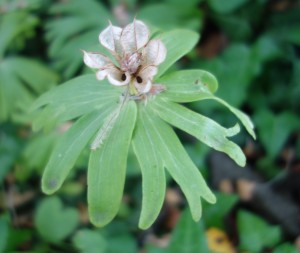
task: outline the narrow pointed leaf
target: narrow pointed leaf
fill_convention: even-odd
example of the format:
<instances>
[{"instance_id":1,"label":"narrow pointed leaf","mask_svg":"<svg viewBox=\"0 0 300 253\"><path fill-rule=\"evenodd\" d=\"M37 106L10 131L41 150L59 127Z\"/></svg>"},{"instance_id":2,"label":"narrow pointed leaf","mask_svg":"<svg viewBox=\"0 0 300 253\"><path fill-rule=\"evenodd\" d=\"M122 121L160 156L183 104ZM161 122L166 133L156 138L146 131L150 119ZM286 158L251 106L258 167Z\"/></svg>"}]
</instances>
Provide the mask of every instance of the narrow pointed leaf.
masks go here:
<instances>
[{"instance_id":1,"label":"narrow pointed leaf","mask_svg":"<svg viewBox=\"0 0 300 253\"><path fill-rule=\"evenodd\" d=\"M142 229L146 229L151 226L158 216L163 204L164 200L166 187L166 183L164 167L162 159L160 155L157 151L157 144L153 138L153 129L148 127L147 123L142 115L142 111L138 116L136 127L134 134L133 143L133 147L142 171L142 181L143 193L142 208L139 223L139 227Z\"/></svg>"},{"instance_id":2,"label":"narrow pointed leaf","mask_svg":"<svg viewBox=\"0 0 300 253\"><path fill-rule=\"evenodd\" d=\"M120 90L106 81L100 81L96 79L94 74L89 74L74 78L54 88L40 97L35 102L32 106L32 111L48 104L54 104L65 103L68 105L76 102L80 103L99 98L99 100L115 95L120 95Z\"/></svg>"},{"instance_id":3,"label":"narrow pointed leaf","mask_svg":"<svg viewBox=\"0 0 300 253\"><path fill-rule=\"evenodd\" d=\"M210 73L206 71L200 70L181 70L165 75L157 80L156 82L166 86L167 91L161 94L161 95L168 98L176 100L176 102L187 102L199 100L199 95L204 92L209 91L213 94L218 88L218 82L216 78Z\"/></svg>"},{"instance_id":4,"label":"narrow pointed leaf","mask_svg":"<svg viewBox=\"0 0 300 253\"><path fill-rule=\"evenodd\" d=\"M33 129L37 131L44 127L51 128L57 124L67 121L101 108L106 107L108 103L114 102L117 103L122 90L115 88L106 81L99 82L94 75L85 75L74 79L73 79L60 86L56 87L39 98L32 106L32 110L36 110L41 107L45 106L43 109L37 112L33 122Z\"/></svg>"},{"instance_id":5,"label":"narrow pointed leaf","mask_svg":"<svg viewBox=\"0 0 300 253\"><path fill-rule=\"evenodd\" d=\"M165 61L160 65L159 66L159 70L157 76L156 74L156 78L162 75L171 66L178 60L187 53L192 50L192 49L196 44L199 39L199 35L195 32L188 30L181 29L177 29L169 32L164 33L160 36L157 38L161 39L167 49L167 55Z\"/></svg>"},{"instance_id":6,"label":"narrow pointed leaf","mask_svg":"<svg viewBox=\"0 0 300 253\"><path fill-rule=\"evenodd\" d=\"M157 153L162 157L165 166L171 175L181 188L187 199L192 213L193 219L197 221L200 219L202 212L200 197L202 197L211 203L215 203L216 199L210 190L198 169L191 160L171 127L164 122L152 112L145 108L142 115L144 123L147 127L147 130L153 142L156 146Z\"/></svg>"},{"instance_id":7,"label":"narrow pointed leaf","mask_svg":"<svg viewBox=\"0 0 300 253\"><path fill-rule=\"evenodd\" d=\"M90 218L92 223L97 226L103 226L109 223L116 215L119 209L122 197L124 186L126 170L126 163L128 152L133 130L135 125L137 111L135 102L131 101L125 104L118 118L115 122L109 135L105 140L102 146L95 151L91 152L88 171L88 201Z\"/></svg>"},{"instance_id":8,"label":"narrow pointed leaf","mask_svg":"<svg viewBox=\"0 0 300 253\"><path fill-rule=\"evenodd\" d=\"M229 155L237 164L241 166L245 166L246 160L245 156L239 146L234 143L226 138L234 135L238 132L238 128L236 127L228 129L224 128L214 121L206 117L192 111L178 104L166 101L162 99L156 99L151 103L151 107L162 119L188 133L194 136L201 141L207 145L217 150L225 153Z\"/></svg>"},{"instance_id":9,"label":"narrow pointed leaf","mask_svg":"<svg viewBox=\"0 0 300 253\"><path fill-rule=\"evenodd\" d=\"M103 119L114 109L114 106L111 106L106 109L102 111L96 111L80 118L62 137L55 148L45 169L42 179L42 191L50 195L60 188L65 179L75 164L76 161L81 152L103 123Z\"/></svg>"},{"instance_id":10,"label":"narrow pointed leaf","mask_svg":"<svg viewBox=\"0 0 300 253\"><path fill-rule=\"evenodd\" d=\"M254 125L248 116L239 110L230 105L225 101L213 95L212 93L215 92L218 86L218 82L214 76L208 72L200 70L185 70L172 73L161 78L156 82L166 86L166 92L162 93L161 97L167 98L167 99L172 101L181 103L192 102L200 100L211 99L216 101L222 104L228 108L242 123L250 135L255 139Z\"/></svg>"}]
</instances>

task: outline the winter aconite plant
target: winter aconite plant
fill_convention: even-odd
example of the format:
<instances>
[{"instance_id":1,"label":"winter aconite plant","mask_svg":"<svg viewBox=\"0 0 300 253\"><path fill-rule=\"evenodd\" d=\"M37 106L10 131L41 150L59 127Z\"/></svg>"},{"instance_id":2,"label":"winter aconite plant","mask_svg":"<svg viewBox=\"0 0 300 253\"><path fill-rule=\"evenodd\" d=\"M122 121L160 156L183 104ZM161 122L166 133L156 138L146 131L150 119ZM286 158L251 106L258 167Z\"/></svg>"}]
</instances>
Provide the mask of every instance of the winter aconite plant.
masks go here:
<instances>
[{"instance_id":1,"label":"winter aconite plant","mask_svg":"<svg viewBox=\"0 0 300 253\"><path fill-rule=\"evenodd\" d=\"M171 126L176 127L192 135L210 147L227 154L240 166L245 166L245 157L240 147L228 139L239 132L239 125L226 129L211 119L194 112L179 104L208 99L213 99L221 103L237 116L251 135L255 138L251 121L245 114L213 95L217 89L218 83L214 76L204 70L183 70L170 73L166 73L170 66L185 54L191 50L198 40L198 34L187 30L177 30L156 34L150 39L149 28L141 21L136 20L122 29L111 24L100 33L99 39L102 46L99 50L108 54L83 51L85 65L96 70L96 74L85 75L71 80L45 94L37 100L33 107L38 112L33 124L34 129L48 128L70 120L76 120L72 126L62 137L55 148L46 167L42 180L42 188L45 193L52 194L60 188L81 152L89 144L91 149L88 170L88 201L90 221L97 226L104 226L114 218L119 210L124 188L128 152L131 144L138 160L142 174L143 200L139 226L146 230L156 219L163 204L166 185L165 168L181 188L188 201L194 221L201 218L201 197L213 204L216 200L199 171L187 154Z\"/></svg>"}]
</instances>

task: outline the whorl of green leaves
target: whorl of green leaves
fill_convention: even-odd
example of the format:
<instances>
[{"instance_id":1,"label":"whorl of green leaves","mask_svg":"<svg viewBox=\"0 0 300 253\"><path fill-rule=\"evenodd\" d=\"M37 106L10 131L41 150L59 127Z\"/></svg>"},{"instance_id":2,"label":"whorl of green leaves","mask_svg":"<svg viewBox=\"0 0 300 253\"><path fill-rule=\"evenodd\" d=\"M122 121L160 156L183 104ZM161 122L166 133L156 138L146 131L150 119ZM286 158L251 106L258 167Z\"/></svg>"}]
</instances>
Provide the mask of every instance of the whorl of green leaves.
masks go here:
<instances>
[{"instance_id":1,"label":"whorl of green leaves","mask_svg":"<svg viewBox=\"0 0 300 253\"><path fill-rule=\"evenodd\" d=\"M211 119L178 104L178 102L189 102L207 99L213 99L227 107L237 117L254 138L253 125L248 116L213 95L219 85L216 78L208 72L201 70L183 70L168 74L164 74L171 65L192 49L197 42L199 37L196 33L186 30L176 30L159 35L168 50L167 58L160 67L155 82L166 86L166 91L153 97L149 97L147 101L125 101L116 120L111 121L110 130L98 149L91 151L88 169L88 200L90 219L97 226L104 226L114 218L120 207L125 181L126 162L129 148L131 143L140 166L142 175L143 198L141 215L139 223L140 228L146 229L155 221L163 204L166 186L165 173L165 168L181 188L188 201L194 220L199 220L202 212L200 197L211 203L216 201L215 197L208 187L200 172L187 154L176 134L170 125L178 128L192 135L210 147L225 153L241 166L245 165L246 160L241 148L228 138L238 133L240 129L238 125L228 129L223 127ZM114 112L124 101L121 95L127 87L117 88L111 85L106 81L98 81L93 74L75 78L45 94L38 99L33 107L37 114L33 124L34 129L49 128L69 120L77 120L58 142L45 169L42 181L42 188L45 193L51 194L58 190L75 164L77 158L86 146L90 145L110 114Z\"/></svg>"}]
</instances>

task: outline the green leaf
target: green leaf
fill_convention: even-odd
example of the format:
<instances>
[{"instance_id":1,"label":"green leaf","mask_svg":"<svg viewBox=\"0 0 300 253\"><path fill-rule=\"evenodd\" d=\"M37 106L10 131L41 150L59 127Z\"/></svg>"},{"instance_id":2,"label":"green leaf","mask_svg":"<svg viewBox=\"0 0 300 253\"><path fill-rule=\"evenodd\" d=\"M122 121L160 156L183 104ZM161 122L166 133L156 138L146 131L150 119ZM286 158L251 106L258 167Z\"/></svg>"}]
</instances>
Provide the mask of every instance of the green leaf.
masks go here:
<instances>
[{"instance_id":1,"label":"green leaf","mask_svg":"<svg viewBox=\"0 0 300 253\"><path fill-rule=\"evenodd\" d=\"M213 94L218 88L218 82L216 78L210 73L206 71L200 70L181 70L165 75L156 81L161 84L166 86L167 90L163 93L161 95L165 97L170 98L174 101L178 102L197 101L200 93L200 95L204 92L209 91Z\"/></svg>"},{"instance_id":2,"label":"green leaf","mask_svg":"<svg viewBox=\"0 0 300 253\"><path fill-rule=\"evenodd\" d=\"M107 253L118 253L123 252L138 253L138 251L136 243L136 239L132 236L130 234L127 229L125 234L124 232L122 235L115 235L109 238L108 239L109 249L108 247Z\"/></svg>"},{"instance_id":3,"label":"green leaf","mask_svg":"<svg viewBox=\"0 0 300 253\"><path fill-rule=\"evenodd\" d=\"M0 240L0 253L4 253L6 248L7 242L9 235L9 230L7 219L6 220L5 216L1 216L0 219L0 235L1 233Z\"/></svg>"},{"instance_id":4,"label":"green leaf","mask_svg":"<svg viewBox=\"0 0 300 253\"><path fill-rule=\"evenodd\" d=\"M60 188L70 171L74 166L81 152L102 125L105 119L113 110L115 106L111 106L100 111L95 111L80 118L62 137L57 144L51 155L50 159L45 169L42 179L42 189L44 193L48 194L52 194Z\"/></svg>"},{"instance_id":5,"label":"green leaf","mask_svg":"<svg viewBox=\"0 0 300 253\"><path fill-rule=\"evenodd\" d=\"M217 150L225 153L231 157L239 166L245 166L246 160L245 156L239 146L226 138L231 137L239 132L239 128L238 125L232 128L227 129L221 126L217 123L210 119L192 111L180 105L157 98L150 104L152 109L164 120L178 128L194 136L201 141L207 145Z\"/></svg>"},{"instance_id":6,"label":"green leaf","mask_svg":"<svg viewBox=\"0 0 300 253\"><path fill-rule=\"evenodd\" d=\"M221 97L226 101L230 101L231 104L236 107L240 107L245 100L248 94L247 89L256 73L257 65L252 62L252 56L250 48L243 44L232 44L224 50L222 54L218 57L205 61L202 63L195 64L195 68L200 68L209 71L214 75L218 77L219 83L219 88L216 94L217 96Z\"/></svg>"},{"instance_id":7,"label":"green leaf","mask_svg":"<svg viewBox=\"0 0 300 253\"><path fill-rule=\"evenodd\" d=\"M205 232L204 227L202 224L195 223L191 218L191 217L187 210L182 213L181 217L176 226L175 230L173 231L169 246L165 252L168 253L180 252L181 253L194 253L198 252L205 253L210 253L207 245Z\"/></svg>"},{"instance_id":8,"label":"green leaf","mask_svg":"<svg viewBox=\"0 0 300 253\"><path fill-rule=\"evenodd\" d=\"M283 244L282 244L274 249L273 253L299 253L299 249L295 248L297 247L289 243L285 243Z\"/></svg>"},{"instance_id":9,"label":"green leaf","mask_svg":"<svg viewBox=\"0 0 300 253\"><path fill-rule=\"evenodd\" d=\"M215 205L209 205L205 203L204 202L203 209L203 216L205 223L206 227L216 227L221 229L225 229L224 220L224 218L238 201L238 197L236 195L230 194L218 193L214 193L216 194L217 202Z\"/></svg>"},{"instance_id":10,"label":"green leaf","mask_svg":"<svg viewBox=\"0 0 300 253\"><path fill-rule=\"evenodd\" d=\"M274 115L271 111L265 110L260 110L255 116L255 121L257 125L259 137L262 143L266 150L269 157L274 159L280 151L290 135L294 131L300 127L300 122L299 117L291 112L286 111L281 113L282 114Z\"/></svg>"},{"instance_id":11,"label":"green leaf","mask_svg":"<svg viewBox=\"0 0 300 253\"><path fill-rule=\"evenodd\" d=\"M51 71L45 66L39 62L35 60L22 57L15 57L7 59L9 65L14 68L17 75L24 83L28 84L31 89L38 94L40 94L46 91L51 87L58 82L59 78L57 74Z\"/></svg>"},{"instance_id":12,"label":"green leaf","mask_svg":"<svg viewBox=\"0 0 300 253\"><path fill-rule=\"evenodd\" d=\"M238 227L240 238L240 244L239 246L241 250L245 250L250 252L257 253L262 252L263 247L271 247L275 245L279 242L281 238L281 234L279 226L272 226L268 224L262 219L248 212L244 211L239 211L237 220L238 222Z\"/></svg>"},{"instance_id":13,"label":"green leaf","mask_svg":"<svg viewBox=\"0 0 300 253\"><path fill-rule=\"evenodd\" d=\"M60 2L53 4L49 10L49 13L53 18L48 21L46 25L47 32L46 34L46 38L50 45L49 51L49 55L54 61L55 67L61 70L65 78L73 76L83 65L82 55L80 51L82 49L87 49L95 44L99 44L98 37L101 30L108 26L108 20L113 20L113 18L105 7L101 2L93 0L86 0L83 5L81 0L74 0L71 2Z\"/></svg>"},{"instance_id":14,"label":"green leaf","mask_svg":"<svg viewBox=\"0 0 300 253\"><path fill-rule=\"evenodd\" d=\"M157 142L156 144L152 137L153 134L146 121L142 115L140 115L144 112L139 112L136 127L134 134L133 143L133 147L142 171L142 182L143 192L142 209L139 222L139 227L142 229L146 229L151 226L158 216L163 204L165 195L166 185L166 181L164 168L163 161L160 155L157 151Z\"/></svg>"},{"instance_id":15,"label":"green leaf","mask_svg":"<svg viewBox=\"0 0 300 253\"><path fill-rule=\"evenodd\" d=\"M7 48L14 44L18 41L20 44L24 44L24 40L25 40L28 33L32 33L34 28L39 23L38 18L30 14L25 11L18 11L16 12L11 12L4 14L1 13L0 28L0 59L2 59Z\"/></svg>"},{"instance_id":16,"label":"green leaf","mask_svg":"<svg viewBox=\"0 0 300 253\"><path fill-rule=\"evenodd\" d=\"M187 0L183 6L179 0L178 3L167 1L170 3L162 3L164 2L157 3L153 3L142 6L139 10L137 16L139 19L151 24L152 25L165 30L180 28L193 29L191 30L199 31L202 25L204 16L201 11L193 6L192 7L193 3L188 4ZM168 15L165 14L168 13Z\"/></svg>"},{"instance_id":17,"label":"green leaf","mask_svg":"<svg viewBox=\"0 0 300 253\"><path fill-rule=\"evenodd\" d=\"M60 199L56 197L48 197L43 200L39 205L36 211L35 218L35 222L37 230L42 237L46 240L53 243L58 243L63 240L73 232L78 225L79 221L79 215L77 210L73 208L63 208L63 205Z\"/></svg>"},{"instance_id":18,"label":"green leaf","mask_svg":"<svg viewBox=\"0 0 300 253\"><path fill-rule=\"evenodd\" d=\"M93 111L107 106L112 103L116 103L119 101L119 97L123 89L121 88L116 88L107 81L98 81L94 75L84 75L73 79L55 88L41 96L32 106L32 110L36 110L42 106L42 110L38 111L33 122L33 129L38 130L43 127L51 128L56 124L73 119Z\"/></svg>"},{"instance_id":19,"label":"green leaf","mask_svg":"<svg viewBox=\"0 0 300 253\"><path fill-rule=\"evenodd\" d=\"M250 0L225 0L227 1L219 0L211 0L207 1L210 7L215 11L223 14L232 12L243 5L249 1Z\"/></svg>"},{"instance_id":20,"label":"green leaf","mask_svg":"<svg viewBox=\"0 0 300 253\"><path fill-rule=\"evenodd\" d=\"M35 96L50 88L57 82L58 78L56 74L38 61L19 57L4 58L0 63L0 120L6 120L13 117L18 114L27 115L27 109L31 104Z\"/></svg>"},{"instance_id":21,"label":"green leaf","mask_svg":"<svg viewBox=\"0 0 300 253\"><path fill-rule=\"evenodd\" d=\"M158 83L165 85L167 89L166 91L162 93L160 97L166 98L172 101L181 103L197 101L198 100L213 99L227 107L243 124L250 135L255 139L255 134L253 130L254 126L249 117L245 114L239 110L233 107L223 100L217 97L212 94L218 87L218 83L215 77L211 74L205 71L199 70L185 70L181 71L178 71L163 77L158 80Z\"/></svg>"},{"instance_id":22,"label":"green leaf","mask_svg":"<svg viewBox=\"0 0 300 253\"><path fill-rule=\"evenodd\" d=\"M113 126L108 136L97 150L91 152L88 171L88 201L90 218L92 223L97 226L103 226L110 222L118 212L122 197L126 172L126 161L132 134L135 124L137 111L135 102L131 101L125 104Z\"/></svg>"},{"instance_id":23,"label":"green leaf","mask_svg":"<svg viewBox=\"0 0 300 253\"><path fill-rule=\"evenodd\" d=\"M158 75L157 73L156 78L160 77L163 73L167 71L174 63L187 53L192 50L192 49L196 44L199 39L199 35L195 32L187 30L182 29L179 29L168 32L163 33L157 38L160 38L166 47L167 49L167 55L165 61L160 65L159 66Z\"/></svg>"},{"instance_id":24,"label":"green leaf","mask_svg":"<svg viewBox=\"0 0 300 253\"><path fill-rule=\"evenodd\" d=\"M207 201L211 203L215 203L215 197L208 187L200 172L190 159L175 133L170 126L169 126L154 114L147 107L141 112L140 116L147 127L147 131L149 135L156 147L156 151L159 157L163 158L164 165L168 171L181 188L187 199L190 207L193 218L196 222L200 219L202 212L200 197L202 197Z\"/></svg>"},{"instance_id":25,"label":"green leaf","mask_svg":"<svg viewBox=\"0 0 300 253\"><path fill-rule=\"evenodd\" d=\"M19 155L20 150L20 146L16 139L17 138L10 135L5 131L2 130L0 136L0 162L1 166L0 175L0 184L3 184L3 182L5 178L8 171L12 168L14 163L17 159Z\"/></svg>"},{"instance_id":26,"label":"green leaf","mask_svg":"<svg viewBox=\"0 0 300 253\"><path fill-rule=\"evenodd\" d=\"M86 229L82 229L77 232L73 238L73 242L78 250L82 253L106 253L107 243L105 239L103 238L99 232L94 231Z\"/></svg>"}]
</instances>

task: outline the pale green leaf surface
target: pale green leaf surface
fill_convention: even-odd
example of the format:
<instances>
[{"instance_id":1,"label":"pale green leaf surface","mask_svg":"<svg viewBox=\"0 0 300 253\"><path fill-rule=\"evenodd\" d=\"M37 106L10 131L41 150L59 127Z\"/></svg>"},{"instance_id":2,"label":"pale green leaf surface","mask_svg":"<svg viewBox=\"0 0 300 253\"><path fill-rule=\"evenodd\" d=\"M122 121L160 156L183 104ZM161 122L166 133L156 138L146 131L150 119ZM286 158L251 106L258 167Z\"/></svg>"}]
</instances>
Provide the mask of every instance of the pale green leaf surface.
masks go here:
<instances>
[{"instance_id":1,"label":"pale green leaf surface","mask_svg":"<svg viewBox=\"0 0 300 253\"><path fill-rule=\"evenodd\" d=\"M163 159L164 165L177 183L178 183L186 197L190 206L193 219L197 221L200 219L202 212L200 197L202 197L210 203L215 203L215 197L208 187L206 183L198 169L191 160L171 127L164 122L151 111L147 107L141 115L153 142L156 146L156 151Z\"/></svg>"},{"instance_id":2,"label":"pale green leaf surface","mask_svg":"<svg viewBox=\"0 0 300 253\"><path fill-rule=\"evenodd\" d=\"M188 30L180 29L176 29L178 30L173 30L169 32L162 33L158 38L162 40L167 49L167 55L165 60L161 65L160 63L158 73L156 76L156 78L160 77L162 74L178 60L187 53L192 50L192 49L196 44L199 39L199 35L195 32Z\"/></svg>"},{"instance_id":3,"label":"pale green leaf surface","mask_svg":"<svg viewBox=\"0 0 300 253\"><path fill-rule=\"evenodd\" d=\"M114 218L118 211L120 206L122 197L125 180L126 170L126 163L128 152L133 130L135 125L137 109L135 102L131 101L124 105L117 120L115 122L108 136L100 147L91 153L88 170L88 201L90 218L93 224L97 226L103 226L109 223Z\"/></svg>"},{"instance_id":4,"label":"pale green leaf surface","mask_svg":"<svg viewBox=\"0 0 300 253\"><path fill-rule=\"evenodd\" d=\"M208 90L213 94L218 88L218 82L216 78L210 73L206 71L202 70L198 70L184 70L173 72L169 74L165 75L157 80L157 83L161 84L166 86L167 91L161 94L162 96L169 97L173 98L177 100L176 102L186 102L186 100L190 101L194 101L198 100L199 93L205 92Z\"/></svg>"},{"instance_id":5,"label":"pale green leaf surface","mask_svg":"<svg viewBox=\"0 0 300 253\"><path fill-rule=\"evenodd\" d=\"M60 188L62 184L72 168L74 167L75 163L81 152L102 125L105 117L114 109L114 105L111 106L102 111L96 111L84 116L77 121L62 137L57 144L53 151L49 161L45 169L42 179L42 191L50 195Z\"/></svg>"},{"instance_id":6,"label":"pale green leaf surface","mask_svg":"<svg viewBox=\"0 0 300 253\"><path fill-rule=\"evenodd\" d=\"M73 119L90 112L94 110L98 110L105 107L112 103L116 103L119 101L119 97L123 89L122 88L118 89L114 87L106 81L99 82L94 75L85 75L74 79L73 79L60 86L56 87L39 98L32 106L32 110L36 110L40 107L46 106L41 110L36 112L36 115L33 122L33 129L38 130L44 127L51 128L58 123Z\"/></svg>"},{"instance_id":7,"label":"pale green leaf surface","mask_svg":"<svg viewBox=\"0 0 300 253\"><path fill-rule=\"evenodd\" d=\"M149 128L146 119L142 115L143 111L138 114L138 117L135 132L134 131L133 145L134 151L137 157L142 173L142 180L143 194L142 207L139 224L139 228L146 229L151 226L158 216L163 204L165 195L166 185L166 181L164 167L162 159L160 155L157 151L157 143L154 141L153 136L156 133L153 133L153 128Z\"/></svg>"},{"instance_id":8,"label":"pale green leaf surface","mask_svg":"<svg viewBox=\"0 0 300 253\"><path fill-rule=\"evenodd\" d=\"M214 121L206 117L192 111L178 104L177 104L157 98L151 102L151 107L161 118L174 126L179 128L184 131L194 136L201 141L207 145L217 150L225 153L231 157L239 166L245 166L246 160L245 156L239 146L234 143L227 138L236 134L239 132L239 128L235 127L227 129L221 126Z\"/></svg>"},{"instance_id":9,"label":"pale green leaf surface","mask_svg":"<svg viewBox=\"0 0 300 253\"><path fill-rule=\"evenodd\" d=\"M48 104L59 104L63 102L67 105L78 102L78 103L83 102L90 100L94 100L99 97L102 99L115 95L118 96L121 92L123 90L112 85L106 80L102 81L97 80L95 74L89 74L87 75L83 75L72 79L54 88L40 97L35 102L32 106L32 110L33 110Z\"/></svg>"},{"instance_id":10,"label":"pale green leaf surface","mask_svg":"<svg viewBox=\"0 0 300 253\"><path fill-rule=\"evenodd\" d=\"M58 243L64 239L72 233L79 224L79 215L78 211L74 208L64 208L61 200L57 197L49 197L44 199L39 205L36 212L35 217L34 215L36 228L40 235L47 241L54 243Z\"/></svg>"},{"instance_id":11,"label":"pale green leaf surface","mask_svg":"<svg viewBox=\"0 0 300 253\"><path fill-rule=\"evenodd\" d=\"M215 96L210 93L216 91L218 85L217 81L213 75L208 72L200 70L183 70L165 76L159 79L157 82L166 86L166 92L162 93L161 97L167 98L167 99L172 101L181 103L190 102L201 100L212 99L222 104L230 110L242 123L250 135L255 139L256 137L254 130L254 126L252 122L248 116L241 111L228 104L227 102Z\"/></svg>"}]
</instances>

